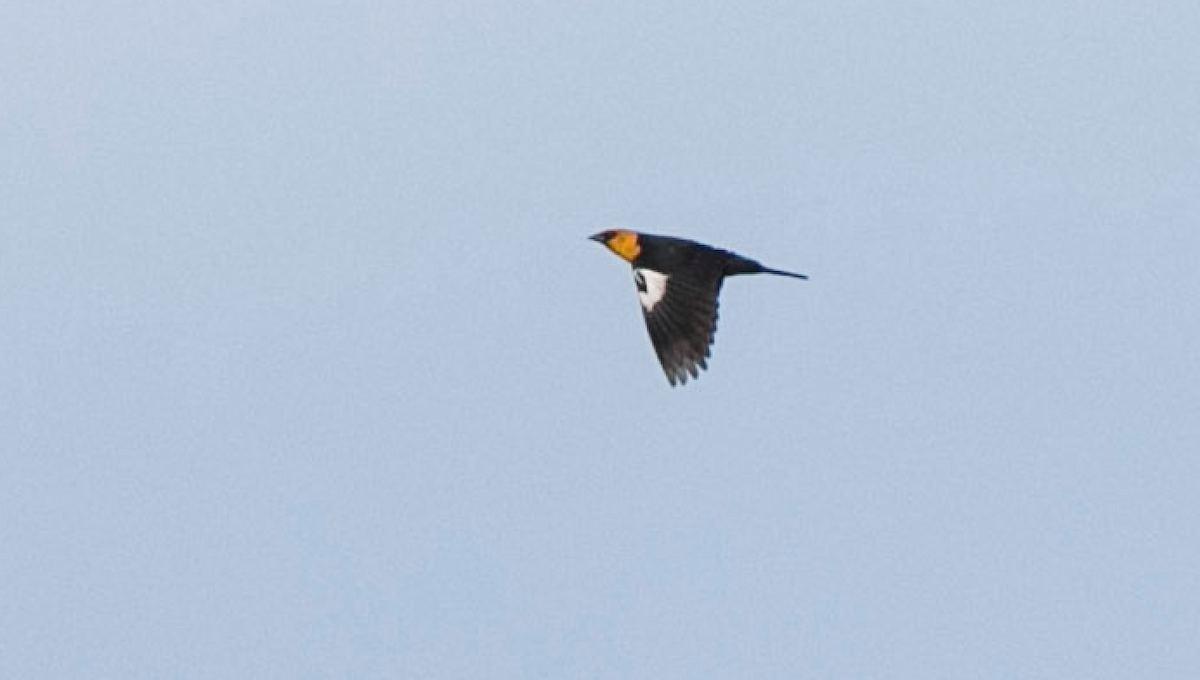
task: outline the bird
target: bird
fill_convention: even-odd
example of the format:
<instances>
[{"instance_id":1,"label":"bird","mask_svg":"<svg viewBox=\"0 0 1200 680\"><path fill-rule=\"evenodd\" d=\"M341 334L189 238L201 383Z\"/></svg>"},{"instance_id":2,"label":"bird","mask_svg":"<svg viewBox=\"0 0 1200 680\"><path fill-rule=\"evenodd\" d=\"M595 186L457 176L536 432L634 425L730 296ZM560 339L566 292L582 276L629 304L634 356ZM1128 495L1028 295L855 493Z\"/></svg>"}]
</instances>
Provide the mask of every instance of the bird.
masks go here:
<instances>
[{"instance_id":1,"label":"bird","mask_svg":"<svg viewBox=\"0 0 1200 680\"><path fill-rule=\"evenodd\" d=\"M807 275L765 267L756 261L731 252L682 238L642 233L625 229L610 229L589 236L630 264L642 312L656 355L671 386L686 384L689 376L698 380L700 369L706 369L716 331L719 292L726 276L764 273L807 280Z\"/></svg>"}]
</instances>

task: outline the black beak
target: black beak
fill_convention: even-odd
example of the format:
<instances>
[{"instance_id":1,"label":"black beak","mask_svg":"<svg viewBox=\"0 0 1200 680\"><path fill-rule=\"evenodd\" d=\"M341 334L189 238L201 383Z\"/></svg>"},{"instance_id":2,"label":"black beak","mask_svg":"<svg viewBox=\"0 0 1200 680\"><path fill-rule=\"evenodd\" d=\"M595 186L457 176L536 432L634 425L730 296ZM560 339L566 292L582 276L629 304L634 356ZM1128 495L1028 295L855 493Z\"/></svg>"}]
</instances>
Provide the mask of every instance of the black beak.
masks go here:
<instances>
[{"instance_id":1,"label":"black beak","mask_svg":"<svg viewBox=\"0 0 1200 680\"><path fill-rule=\"evenodd\" d=\"M601 232L588 237L589 239L600 243L605 243L605 232Z\"/></svg>"}]
</instances>

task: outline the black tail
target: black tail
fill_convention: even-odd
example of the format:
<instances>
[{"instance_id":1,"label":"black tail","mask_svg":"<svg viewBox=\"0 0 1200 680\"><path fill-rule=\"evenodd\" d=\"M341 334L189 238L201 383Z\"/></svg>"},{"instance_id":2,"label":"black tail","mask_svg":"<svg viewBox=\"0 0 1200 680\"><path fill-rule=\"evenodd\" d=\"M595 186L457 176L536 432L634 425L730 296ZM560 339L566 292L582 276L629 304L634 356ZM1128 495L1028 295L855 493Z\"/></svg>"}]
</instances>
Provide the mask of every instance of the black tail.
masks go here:
<instances>
[{"instance_id":1,"label":"black tail","mask_svg":"<svg viewBox=\"0 0 1200 680\"><path fill-rule=\"evenodd\" d=\"M806 275L765 267L756 261L736 255L726 263L724 272L726 276L745 274L753 274L764 273L790 277L800 279L808 279Z\"/></svg>"},{"instance_id":2,"label":"black tail","mask_svg":"<svg viewBox=\"0 0 1200 680\"><path fill-rule=\"evenodd\" d=\"M778 270L764 267L760 267L759 273L765 273L790 277L807 280L809 278L805 275L781 270Z\"/></svg>"}]
</instances>

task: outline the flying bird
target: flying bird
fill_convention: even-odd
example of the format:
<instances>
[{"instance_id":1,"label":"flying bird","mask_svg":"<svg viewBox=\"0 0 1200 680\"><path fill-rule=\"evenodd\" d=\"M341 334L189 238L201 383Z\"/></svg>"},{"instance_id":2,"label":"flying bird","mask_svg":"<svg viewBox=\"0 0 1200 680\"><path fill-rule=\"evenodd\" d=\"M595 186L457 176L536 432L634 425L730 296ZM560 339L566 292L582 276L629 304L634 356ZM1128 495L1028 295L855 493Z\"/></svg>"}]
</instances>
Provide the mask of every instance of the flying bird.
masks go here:
<instances>
[{"instance_id":1,"label":"flying bird","mask_svg":"<svg viewBox=\"0 0 1200 680\"><path fill-rule=\"evenodd\" d=\"M619 257L630 263L639 300L654 349L670 385L686 384L689 375L694 379L698 378L700 369L706 369L716 329L719 291L726 276L765 273L807 280L805 275L765 267L758 262L736 254L685 239L641 233L628 230L607 230L588 237L604 245Z\"/></svg>"}]
</instances>

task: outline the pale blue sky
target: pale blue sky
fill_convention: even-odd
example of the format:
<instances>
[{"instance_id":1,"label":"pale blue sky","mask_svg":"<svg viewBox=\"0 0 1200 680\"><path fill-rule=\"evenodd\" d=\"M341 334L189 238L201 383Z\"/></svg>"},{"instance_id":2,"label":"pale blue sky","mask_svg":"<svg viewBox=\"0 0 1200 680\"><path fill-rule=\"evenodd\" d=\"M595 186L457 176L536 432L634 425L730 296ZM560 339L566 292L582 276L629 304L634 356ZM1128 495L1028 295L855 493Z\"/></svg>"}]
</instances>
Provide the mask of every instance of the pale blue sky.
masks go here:
<instances>
[{"instance_id":1,"label":"pale blue sky","mask_svg":"<svg viewBox=\"0 0 1200 680\"><path fill-rule=\"evenodd\" d=\"M1194 2L400 2L13 2L0 7L0 522L0 678L1200 678L1200 6ZM766 276L727 284L711 370L686 388L670 390L651 352L627 266L584 237L614 224L703 240L812 277L807 283Z\"/></svg>"}]
</instances>

